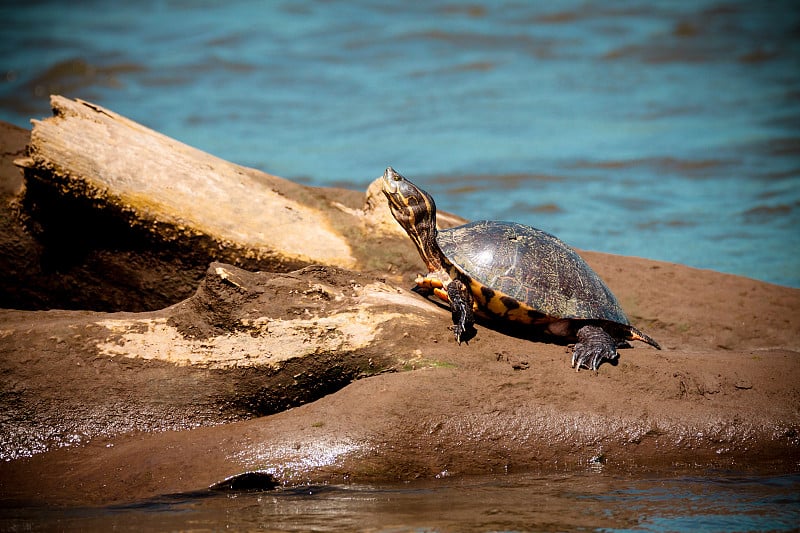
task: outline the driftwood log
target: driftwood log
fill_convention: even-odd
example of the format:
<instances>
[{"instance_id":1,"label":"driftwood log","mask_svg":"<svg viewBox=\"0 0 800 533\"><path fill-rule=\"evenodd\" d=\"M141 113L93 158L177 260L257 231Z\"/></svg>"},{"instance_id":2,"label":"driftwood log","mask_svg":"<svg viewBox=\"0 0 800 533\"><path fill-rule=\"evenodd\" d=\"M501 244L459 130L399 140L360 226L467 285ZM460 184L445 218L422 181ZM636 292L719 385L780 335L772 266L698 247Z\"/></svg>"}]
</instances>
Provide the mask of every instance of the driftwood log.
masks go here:
<instances>
[{"instance_id":1,"label":"driftwood log","mask_svg":"<svg viewBox=\"0 0 800 533\"><path fill-rule=\"evenodd\" d=\"M17 201L16 213L26 231L17 239L24 242L4 271L16 273L4 280L1 305L18 308L64 308L137 311L158 309L191 296L210 261L221 261L252 270L288 272L314 263L355 269L390 268L404 261L404 255L378 244L387 235L399 235L382 200L349 191L310 188L249 168L239 166L188 146L94 104L52 96L53 118L34 120L26 157L15 160L24 171L25 187ZM41 255L41 261L30 261L30 255Z\"/></svg>"},{"instance_id":2,"label":"driftwood log","mask_svg":"<svg viewBox=\"0 0 800 533\"><path fill-rule=\"evenodd\" d=\"M623 351L618 365L604 365L599 372L572 372L564 345L513 337L482 323L471 344L459 346L451 339L449 311L408 290L421 264L410 243L387 216L382 195L308 188L209 156L90 103L53 97L54 117L34 124L26 156L17 159L24 172L25 187L3 184L3 267L7 273L0 316L0 502L108 503L200 489L245 472L259 471L268 484L368 482L538 470L601 468L622 473L632 468L750 468L783 472L800 462L800 388L795 377L800 369L800 291L732 276L659 262L594 253L582 254L611 288L630 317L662 343L661 353L645 346Z\"/></svg>"},{"instance_id":3,"label":"driftwood log","mask_svg":"<svg viewBox=\"0 0 800 533\"><path fill-rule=\"evenodd\" d=\"M55 118L34 122L28 158L18 162L26 171L26 181L57 189L60 196L79 198L96 209L109 211L112 217L165 243L190 244L193 250L234 262L248 262L285 270L312 262L348 267L356 266L356 259L347 241L326 216L280 191L292 187L284 180L227 162L167 137L98 106L85 102L52 97ZM295 188L295 196L302 194Z\"/></svg>"}]
</instances>

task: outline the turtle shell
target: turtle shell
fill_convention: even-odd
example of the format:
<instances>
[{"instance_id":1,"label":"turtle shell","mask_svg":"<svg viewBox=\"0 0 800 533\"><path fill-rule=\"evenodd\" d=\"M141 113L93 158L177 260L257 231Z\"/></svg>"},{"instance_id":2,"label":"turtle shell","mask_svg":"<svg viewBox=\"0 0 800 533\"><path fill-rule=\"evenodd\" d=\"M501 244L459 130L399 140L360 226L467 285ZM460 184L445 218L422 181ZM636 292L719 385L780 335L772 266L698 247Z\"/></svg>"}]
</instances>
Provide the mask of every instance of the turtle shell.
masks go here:
<instances>
[{"instance_id":1,"label":"turtle shell","mask_svg":"<svg viewBox=\"0 0 800 533\"><path fill-rule=\"evenodd\" d=\"M629 321L612 292L599 277L574 250L553 235L529 226L511 222L493 221L477 221L468 224L438 231L437 240L444 254L455 267L478 284L478 291L489 289L502 294L528 307L549 317L560 319L602 320L629 325Z\"/></svg>"}]
</instances>

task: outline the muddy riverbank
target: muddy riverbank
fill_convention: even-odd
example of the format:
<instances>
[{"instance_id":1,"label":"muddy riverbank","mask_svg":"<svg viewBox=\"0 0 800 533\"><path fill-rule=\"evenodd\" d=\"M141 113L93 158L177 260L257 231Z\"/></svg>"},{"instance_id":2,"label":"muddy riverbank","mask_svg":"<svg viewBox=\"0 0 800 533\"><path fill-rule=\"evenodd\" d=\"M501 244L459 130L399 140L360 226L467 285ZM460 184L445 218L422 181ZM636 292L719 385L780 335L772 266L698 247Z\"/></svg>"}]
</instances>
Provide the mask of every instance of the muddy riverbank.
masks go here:
<instances>
[{"instance_id":1,"label":"muddy riverbank","mask_svg":"<svg viewBox=\"0 0 800 533\"><path fill-rule=\"evenodd\" d=\"M79 504L120 502L201 489L247 471L262 471L267 484L387 482L509 472L570 470L593 464L644 469L743 467L793 472L800 458L800 291L743 278L654 261L596 253L582 254L618 297L633 323L660 341L662 352L640 344L622 351L618 365L603 364L598 372L573 372L566 346L512 337L481 324L470 345L456 345L449 330L450 312L409 291L414 275L421 267L408 240L388 233L380 240L381 254L396 258L388 268L351 269L329 266L256 274L219 262L198 279L194 295L153 311L3 310L0 314L0 351L3 368L3 444L10 459L0 463L0 498L5 506L21 502ZM191 340L187 353L202 352L201 345L248 347L279 331L278 320L308 320L309 338L319 340L324 321L348 316L370 333L363 346L348 338L328 349L305 351L306 366L282 367L281 382L268 387L270 371L242 359L223 366L213 366L214 348L199 361L169 359L169 355ZM19 157L25 134L8 127L2 141L6 158ZM5 199L13 198L20 184L19 169L3 163ZM363 201L363 192L336 192L328 200L355 211ZM209 272L217 274L220 299L202 299ZM291 391L266 407L257 400L281 388ZM357 314L368 310L385 318L377 321ZM36 242L7 218L6 224ZM337 352L348 360L324 359ZM125 331L107 325L127 323ZM144 326L165 323L173 329Z\"/></svg>"}]
</instances>

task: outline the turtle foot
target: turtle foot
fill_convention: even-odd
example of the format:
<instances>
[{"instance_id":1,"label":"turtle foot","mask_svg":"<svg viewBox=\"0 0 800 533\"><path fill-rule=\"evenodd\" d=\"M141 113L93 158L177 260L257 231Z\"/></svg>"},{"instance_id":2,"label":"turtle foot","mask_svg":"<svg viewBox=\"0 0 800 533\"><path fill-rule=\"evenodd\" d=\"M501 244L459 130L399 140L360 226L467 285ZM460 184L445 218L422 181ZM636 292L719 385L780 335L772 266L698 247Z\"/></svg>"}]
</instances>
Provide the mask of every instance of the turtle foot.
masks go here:
<instances>
[{"instance_id":1,"label":"turtle foot","mask_svg":"<svg viewBox=\"0 0 800 533\"><path fill-rule=\"evenodd\" d=\"M468 344L469 340L475 337L477 333L477 331L472 324L456 323L451 328L453 331L456 342L459 344L463 343Z\"/></svg>"},{"instance_id":2,"label":"turtle foot","mask_svg":"<svg viewBox=\"0 0 800 533\"><path fill-rule=\"evenodd\" d=\"M606 360L611 361L615 360L619 357L616 348L617 344L613 337L601 328L594 326L584 326L577 333L578 342L574 346L571 366L578 371L582 368L586 368L592 370L597 370L601 363Z\"/></svg>"},{"instance_id":3,"label":"turtle foot","mask_svg":"<svg viewBox=\"0 0 800 533\"><path fill-rule=\"evenodd\" d=\"M475 336L477 332L474 327L473 302L472 296L465 284L460 280L454 280L447 286L447 294L451 308L453 325L452 327L456 341L460 344L464 342L466 343Z\"/></svg>"}]
</instances>

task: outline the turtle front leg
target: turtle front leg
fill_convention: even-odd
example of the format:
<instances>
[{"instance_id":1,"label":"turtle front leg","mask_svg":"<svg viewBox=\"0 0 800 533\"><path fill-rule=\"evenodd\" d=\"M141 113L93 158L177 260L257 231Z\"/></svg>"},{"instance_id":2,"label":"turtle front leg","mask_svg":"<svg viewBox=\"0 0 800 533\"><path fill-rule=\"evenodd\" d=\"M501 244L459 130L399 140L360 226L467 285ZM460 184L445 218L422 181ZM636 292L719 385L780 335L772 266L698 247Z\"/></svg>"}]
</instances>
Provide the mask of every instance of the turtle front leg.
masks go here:
<instances>
[{"instance_id":1,"label":"turtle front leg","mask_svg":"<svg viewBox=\"0 0 800 533\"><path fill-rule=\"evenodd\" d=\"M456 340L459 344L462 342L467 342L475 336L477 332L474 327L473 298L471 293L466 285L461 281L456 279L449 283L447 287L447 293L451 308L454 335Z\"/></svg>"},{"instance_id":2,"label":"turtle front leg","mask_svg":"<svg viewBox=\"0 0 800 533\"><path fill-rule=\"evenodd\" d=\"M577 331L578 342L574 345L572 360L572 367L579 371L582 367L592 370L597 370L601 363L605 360L613 361L619 357L616 348L617 344L613 337L600 327L586 325Z\"/></svg>"}]
</instances>

